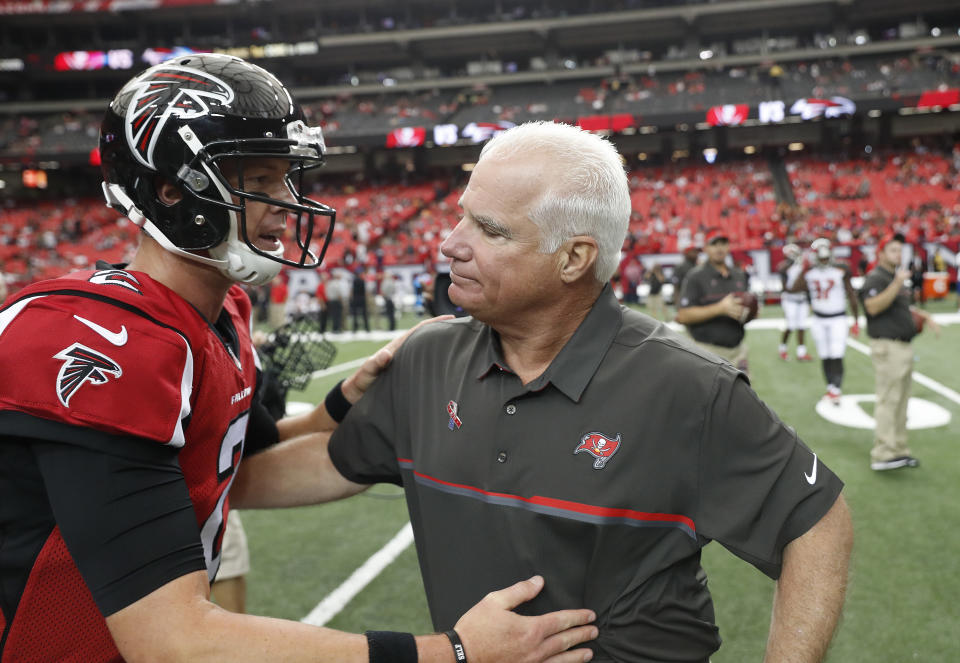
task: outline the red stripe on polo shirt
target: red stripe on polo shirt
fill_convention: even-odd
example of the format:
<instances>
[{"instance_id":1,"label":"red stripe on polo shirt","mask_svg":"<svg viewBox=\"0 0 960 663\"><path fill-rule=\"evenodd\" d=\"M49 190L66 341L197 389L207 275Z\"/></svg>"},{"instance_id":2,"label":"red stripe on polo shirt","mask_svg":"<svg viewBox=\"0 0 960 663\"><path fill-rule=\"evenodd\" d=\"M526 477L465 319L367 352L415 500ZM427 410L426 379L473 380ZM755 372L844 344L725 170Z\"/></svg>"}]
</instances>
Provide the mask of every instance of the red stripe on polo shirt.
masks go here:
<instances>
[{"instance_id":1,"label":"red stripe on polo shirt","mask_svg":"<svg viewBox=\"0 0 960 663\"><path fill-rule=\"evenodd\" d=\"M414 475L431 482L492 497L512 500L525 503L549 507L557 510L588 515L602 518L634 520L640 522L657 522L674 523L684 525L695 533L696 529L694 521L689 517L677 514L672 514L645 512L622 508L604 507L553 498L538 496L527 498L510 494L488 491L472 486L450 482L413 470ZM397 458L402 463L414 464L411 459Z\"/></svg>"}]
</instances>

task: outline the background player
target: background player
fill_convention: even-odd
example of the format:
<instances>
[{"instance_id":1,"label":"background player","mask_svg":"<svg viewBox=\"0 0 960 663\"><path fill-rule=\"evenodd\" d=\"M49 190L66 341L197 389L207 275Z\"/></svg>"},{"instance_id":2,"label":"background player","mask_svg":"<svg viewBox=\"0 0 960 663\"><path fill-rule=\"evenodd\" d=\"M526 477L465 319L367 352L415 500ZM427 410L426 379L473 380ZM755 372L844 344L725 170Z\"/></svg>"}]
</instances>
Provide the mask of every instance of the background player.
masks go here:
<instances>
[{"instance_id":1,"label":"background player","mask_svg":"<svg viewBox=\"0 0 960 663\"><path fill-rule=\"evenodd\" d=\"M783 246L784 259L777 268L782 283L781 296L781 303L785 320L785 328L782 334L778 350L780 359L788 360L788 343L791 332L796 331L797 345L796 353L798 361L812 361L804 342L809 306L806 293L790 291L792 287L803 271L802 250L794 242Z\"/></svg>"},{"instance_id":2,"label":"background player","mask_svg":"<svg viewBox=\"0 0 960 663\"><path fill-rule=\"evenodd\" d=\"M848 330L855 336L859 335L857 296L851 285L849 269L844 265L833 261L831 244L827 238L819 238L810 245L814 255L813 264L807 268L794 286L796 290L806 292L810 300L812 312L811 330L822 365L827 387L824 397L839 406L844 370L843 364ZM846 314L848 303L855 320L852 327L848 327Z\"/></svg>"}]
</instances>

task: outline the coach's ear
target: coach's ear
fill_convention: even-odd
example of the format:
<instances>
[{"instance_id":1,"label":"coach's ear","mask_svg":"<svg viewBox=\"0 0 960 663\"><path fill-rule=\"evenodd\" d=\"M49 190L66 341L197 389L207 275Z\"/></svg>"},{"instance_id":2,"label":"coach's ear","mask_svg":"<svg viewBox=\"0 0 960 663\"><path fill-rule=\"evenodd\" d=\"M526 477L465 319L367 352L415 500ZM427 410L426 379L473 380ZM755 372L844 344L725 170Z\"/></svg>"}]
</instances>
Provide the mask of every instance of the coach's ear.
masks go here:
<instances>
[{"instance_id":1,"label":"coach's ear","mask_svg":"<svg viewBox=\"0 0 960 663\"><path fill-rule=\"evenodd\" d=\"M597 242L593 237L584 235L577 235L564 242L558 251L558 260L559 274L562 281L567 284L575 282L587 275L591 275L599 253Z\"/></svg>"}]
</instances>

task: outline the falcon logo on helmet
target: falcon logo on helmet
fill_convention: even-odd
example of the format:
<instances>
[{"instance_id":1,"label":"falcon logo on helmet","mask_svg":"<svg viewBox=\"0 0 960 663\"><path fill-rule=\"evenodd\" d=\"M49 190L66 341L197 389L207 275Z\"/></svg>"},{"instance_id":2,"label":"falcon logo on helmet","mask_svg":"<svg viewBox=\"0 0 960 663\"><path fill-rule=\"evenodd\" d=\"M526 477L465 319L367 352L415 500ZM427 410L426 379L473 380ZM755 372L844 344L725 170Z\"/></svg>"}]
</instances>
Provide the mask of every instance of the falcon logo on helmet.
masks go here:
<instances>
[{"instance_id":1,"label":"falcon logo on helmet","mask_svg":"<svg viewBox=\"0 0 960 663\"><path fill-rule=\"evenodd\" d=\"M113 99L101 125L100 146L103 189L108 205L124 214L166 250L181 257L213 267L233 281L253 285L265 284L284 267L318 268L333 235L336 210L309 198L306 172L324 164L326 149L320 128L305 126L303 111L276 77L259 67L232 56L220 54L191 54L157 65L133 78ZM278 244L270 249L260 248L247 233L247 205L257 203L285 211L284 231L275 233ZM264 193L243 179L245 165L263 160L283 160L285 172L279 192ZM178 195L160 194L164 185L178 189ZM230 177L221 167L229 164Z\"/></svg>"},{"instance_id":2,"label":"falcon logo on helmet","mask_svg":"<svg viewBox=\"0 0 960 663\"><path fill-rule=\"evenodd\" d=\"M110 374L118 378L122 375L122 368L108 357L89 348L79 343L75 343L56 354L54 358L64 361L58 374L57 383L57 394L60 401L65 407L69 407L69 402L71 398L82 385L87 382L97 385L107 383Z\"/></svg>"},{"instance_id":3,"label":"falcon logo on helmet","mask_svg":"<svg viewBox=\"0 0 960 663\"><path fill-rule=\"evenodd\" d=\"M125 128L127 140L138 160L149 168L155 168L153 154L157 139L171 116L187 120L210 114L210 104L227 105L234 101L234 92L226 83L211 75L193 68L173 65L148 70L142 78L136 79L128 86L136 89L127 107Z\"/></svg>"}]
</instances>

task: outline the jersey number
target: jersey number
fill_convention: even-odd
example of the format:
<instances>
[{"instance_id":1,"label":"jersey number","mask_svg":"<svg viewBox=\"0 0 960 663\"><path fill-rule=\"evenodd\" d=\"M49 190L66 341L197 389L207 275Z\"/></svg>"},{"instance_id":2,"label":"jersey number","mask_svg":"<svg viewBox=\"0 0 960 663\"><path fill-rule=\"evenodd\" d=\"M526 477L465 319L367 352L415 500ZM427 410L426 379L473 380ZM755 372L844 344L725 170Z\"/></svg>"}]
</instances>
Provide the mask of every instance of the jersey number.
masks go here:
<instances>
[{"instance_id":1,"label":"jersey number","mask_svg":"<svg viewBox=\"0 0 960 663\"><path fill-rule=\"evenodd\" d=\"M228 428L221 442L218 459L217 475L219 484L227 482L212 512L201 527L201 537L208 574L208 579L212 583L220 564L222 537L222 531L224 527L224 504L235 475L235 470L242 453L249 416L249 411L233 421Z\"/></svg>"},{"instance_id":2,"label":"jersey number","mask_svg":"<svg viewBox=\"0 0 960 663\"><path fill-rule=\"evenodd\" d=\"M811 289L814 299L823 300L828 299L831 291L836 283L831 279L824 281L813 281L811 285Z\"/></svg>"}]
</instances>

